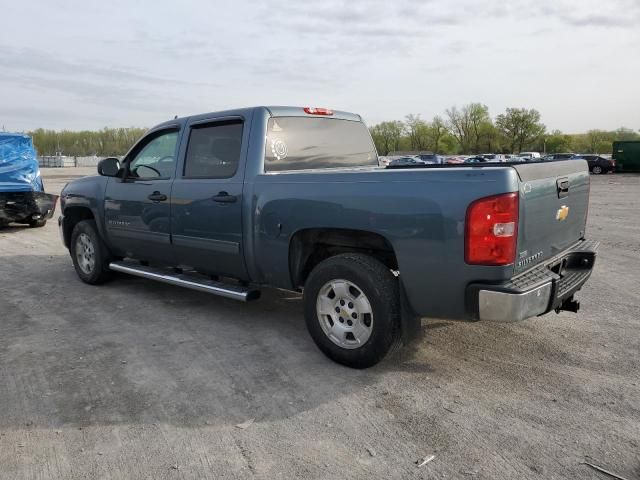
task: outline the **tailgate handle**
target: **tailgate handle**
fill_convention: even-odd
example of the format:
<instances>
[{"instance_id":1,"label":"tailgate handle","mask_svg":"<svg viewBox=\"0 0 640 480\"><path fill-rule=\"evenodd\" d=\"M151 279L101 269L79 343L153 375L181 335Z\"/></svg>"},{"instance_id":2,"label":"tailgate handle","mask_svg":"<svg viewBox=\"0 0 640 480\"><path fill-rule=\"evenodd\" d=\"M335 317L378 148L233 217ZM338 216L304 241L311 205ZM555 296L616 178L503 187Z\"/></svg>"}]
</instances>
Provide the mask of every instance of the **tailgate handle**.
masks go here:
<instances>
[{"instance_id":1,"label":"tailgate handle","mask_svg":"<svg viewBox=\"0 0 640 480\"><path fill-rule=\"evenodd\" d=\"M569 194L569 187L570 185L568 177L557 178L557 188L558 198L563 198L568 196Z\"/></svg>"}]
</instances>

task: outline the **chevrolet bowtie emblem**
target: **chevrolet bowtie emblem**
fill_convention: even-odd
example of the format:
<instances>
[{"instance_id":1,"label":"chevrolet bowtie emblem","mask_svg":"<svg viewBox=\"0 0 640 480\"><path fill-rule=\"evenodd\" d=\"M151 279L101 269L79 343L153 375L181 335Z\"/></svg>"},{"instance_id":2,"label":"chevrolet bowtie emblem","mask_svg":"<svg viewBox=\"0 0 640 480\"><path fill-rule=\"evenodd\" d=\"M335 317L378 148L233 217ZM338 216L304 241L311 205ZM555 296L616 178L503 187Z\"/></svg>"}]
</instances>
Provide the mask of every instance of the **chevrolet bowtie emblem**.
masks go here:
<instances>
[{"instance_id":1,"label":"chevrolet bowtie emblem","mask_svg":"<svg viewBox=\"0 0 640 480\"><path fill-rule=\"evenodd\" d=\"M556 220L560 221L564 221L568 217L569 211L569 207L564 205L557 211L556 216Z\"/></svg>"}]
</instances>

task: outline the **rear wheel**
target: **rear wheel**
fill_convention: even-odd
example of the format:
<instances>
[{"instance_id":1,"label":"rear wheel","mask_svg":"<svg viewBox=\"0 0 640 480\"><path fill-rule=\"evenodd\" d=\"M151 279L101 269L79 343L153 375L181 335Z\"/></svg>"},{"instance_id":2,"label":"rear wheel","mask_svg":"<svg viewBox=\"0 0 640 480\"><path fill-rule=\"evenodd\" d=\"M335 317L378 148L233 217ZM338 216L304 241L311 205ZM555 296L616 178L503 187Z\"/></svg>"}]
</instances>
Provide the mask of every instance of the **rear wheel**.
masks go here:
<instances>
[{"instance_id":1,"label":"rear wheel","mask_svg":"<svg viewBox=\"0 0 640 480\"><path fill-rule=\"evenodd\" d=\"M602 174L603 172L602 166L596 165L592 167L592 173L595 174Z\"/></svg>"},{"instance_id":2,"label":"rear wheel","mask_svg":"<svg viewBox=\"0 0 640 480\"><path fill-rule=\"evenodd\" d=\"M112 274L108 267L111 257L108 249L100 237L94 220L84 220L77 223L74 228L72 233L70 245L70 252L76 272L82 281L89 284L97 284L102 283L110 279Z\"/></svg>"},{"instance_id":3,"label":"rear wheel","mask_svg":"<svg viewBox=\"0 0 640 480\"><path fill-rule=\"evenodd\" d=\"M330 358L339 363L355 368L365 368L373 366L383 359L389 351L400 343L400 309L397 279L386 266L374 258L360 254L342 254L330 258L320 263L310 274L304 289L304 301L305 317L308 329L317 346Z\"/></svg>"}]
</instances>

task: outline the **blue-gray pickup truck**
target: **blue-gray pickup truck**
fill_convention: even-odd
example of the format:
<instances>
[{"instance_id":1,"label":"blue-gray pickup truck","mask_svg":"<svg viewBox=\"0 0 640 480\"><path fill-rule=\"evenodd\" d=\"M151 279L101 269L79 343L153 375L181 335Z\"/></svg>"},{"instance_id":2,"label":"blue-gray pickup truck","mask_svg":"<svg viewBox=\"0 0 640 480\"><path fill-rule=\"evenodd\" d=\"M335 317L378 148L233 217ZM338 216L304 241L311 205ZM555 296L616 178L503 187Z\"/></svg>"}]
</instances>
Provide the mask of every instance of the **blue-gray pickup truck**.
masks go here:
<instances>
[{"instance_id":1,"label":"blue-gray pickup truck","mask_svg":"<svg viewBox=\"0 0 640 480\"><path fill-rule=\"evenodd\" d=\"M588 279L593 268L598 243L585 239L590 183L587 163L581 160L542 162L381 167L370 134L359 115L319 108L257 107L178 118L152 128L122 159L107 158L98 165L99 176L76 179L62 190L60 229L79 277L88 284L99 284L112 277L114 270L243 301L257 299L263 286L303 292L303 305L307 328L319 348L333 360L358 369L374 365L393 349L418 335L421 317L473 320L514 321L561 310L578 311L579 304L574 295Z\"/></svg>"}]
</instances>

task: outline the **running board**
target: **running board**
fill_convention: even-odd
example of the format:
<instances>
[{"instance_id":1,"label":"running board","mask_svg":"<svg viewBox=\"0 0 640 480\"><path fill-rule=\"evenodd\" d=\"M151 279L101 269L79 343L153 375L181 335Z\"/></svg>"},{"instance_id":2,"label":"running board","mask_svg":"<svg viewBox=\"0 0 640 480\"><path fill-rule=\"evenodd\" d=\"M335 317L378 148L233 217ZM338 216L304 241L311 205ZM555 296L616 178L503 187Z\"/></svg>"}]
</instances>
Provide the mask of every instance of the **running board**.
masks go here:
<instances>
[{"instance_id":1,"label":"running board","mask_svg":"<svg viewBox=\"0 0 640 480\"><path fill-rule=\"evenodd\" d=\"M136 262L124 261L116 261L109 264L109 268L112 270L173 285L179 286L245 302L254 300L260 297L260 290L253 289L237 285L233 285L208 279L202 275L196 273L192 274L176 273L171 269L165 268L156 268L142 265Z\"/></svg>"}]
</instances>

